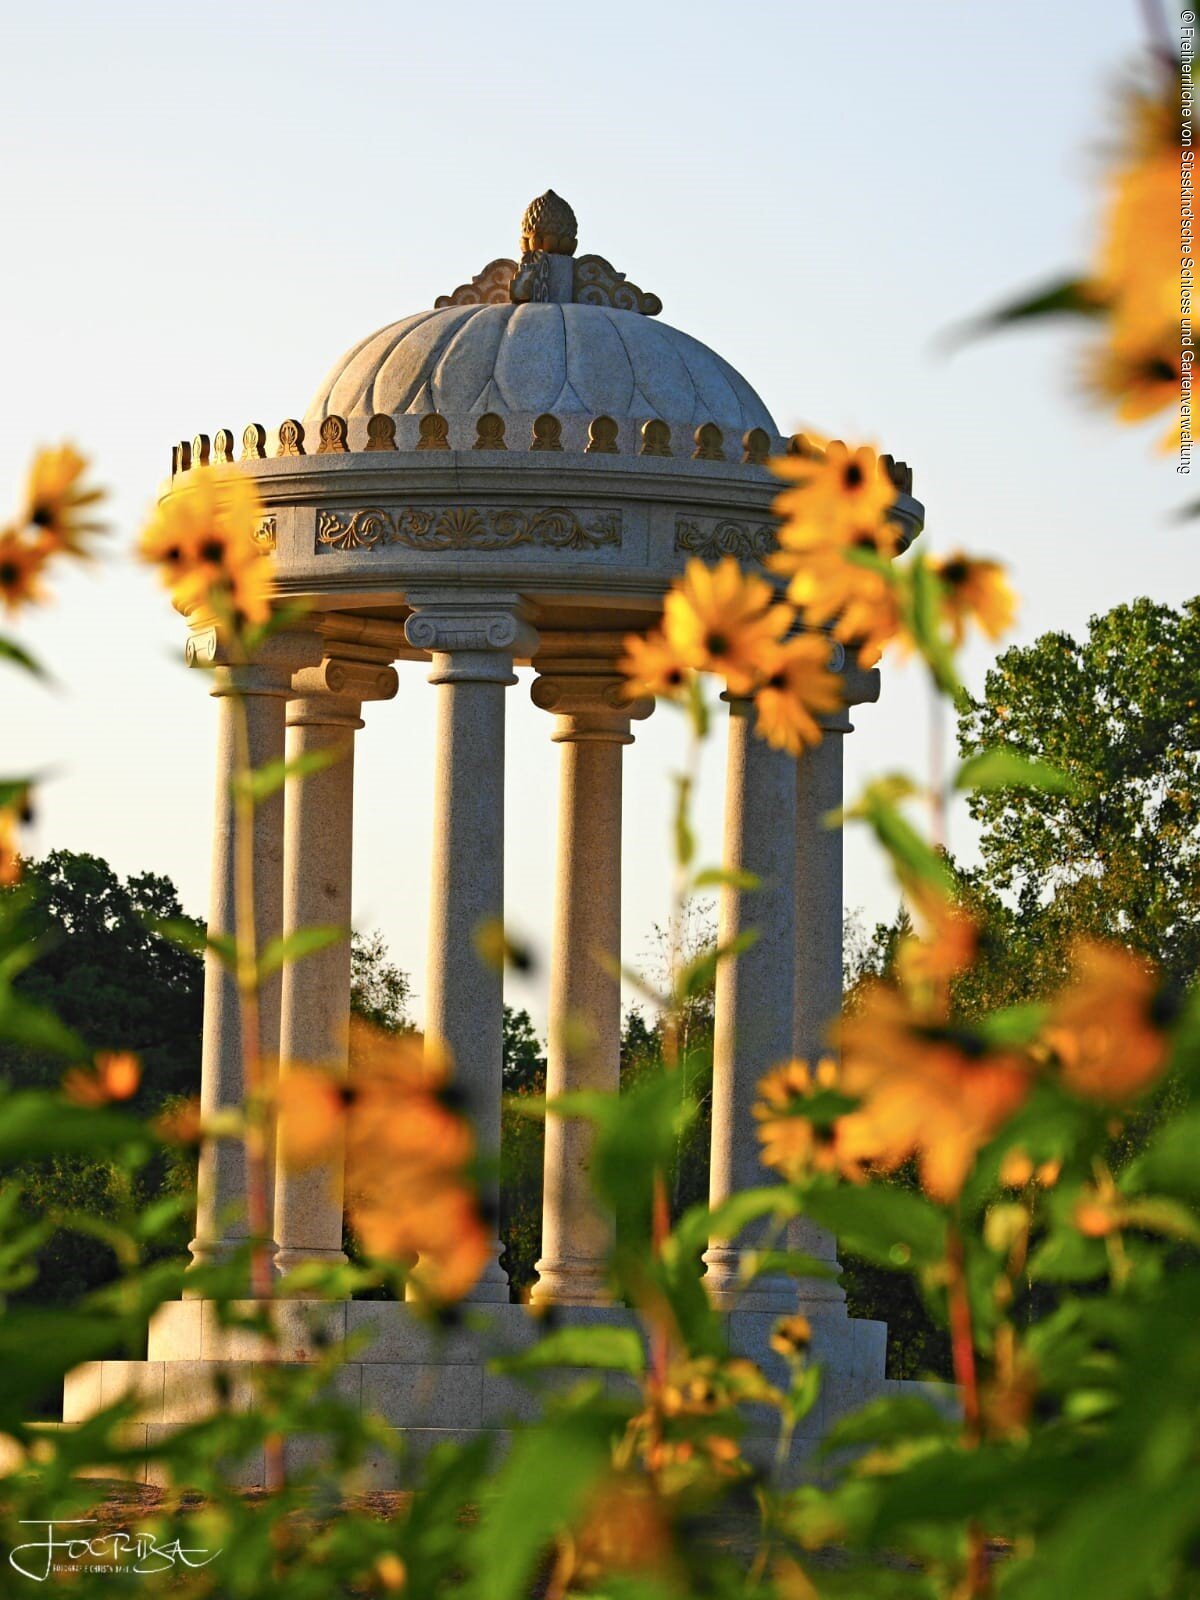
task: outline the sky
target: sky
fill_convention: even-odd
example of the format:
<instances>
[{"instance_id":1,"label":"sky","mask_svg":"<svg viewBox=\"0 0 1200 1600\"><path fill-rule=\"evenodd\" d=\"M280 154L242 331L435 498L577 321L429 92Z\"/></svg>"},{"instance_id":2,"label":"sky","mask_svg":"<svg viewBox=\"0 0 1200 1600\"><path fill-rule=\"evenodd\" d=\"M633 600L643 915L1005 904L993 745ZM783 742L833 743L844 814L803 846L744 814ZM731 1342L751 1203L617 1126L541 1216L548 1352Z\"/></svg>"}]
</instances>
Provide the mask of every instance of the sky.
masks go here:
<instances>
[{"instance_id":1,"label":"sky","mask_svg":"<svg viewBox=\"0 0 1200 1600\"><path fill-rule=\"evenodd\" d=\"M1071 7L1024 0L986 9L938 0L870 8L795 0L746 9L704 0L563 6L292 0L214 11L156 4L0 0L0 210L6 242L0 324L0 523L37 445L71 438L112 492L107 559L58 581L56 603L21 630L58 677L55 691L2 680L3 770L45 776L31 848L92 851L120 871L167 873L194 914L206 911L216 707L181 662L184 624L129 551L180 437L300 415L338 352L516 250L519 219L529 199L552 186L575 207L581 242L664 300L663 320L710 344L749 378L781 425L874 442L913 465L930 546L996 556L1009 564L1023 604L1014 642L1086 628L1088 617L1141 594L1175 605L1198 588L1193 530L1170 515L1191 493L1144 433L1115 427L1080 400L1076 337L1045 325L943 352L948 327L1088 258L1107 108L1142 33L1136 0ZM402 664L398 699L368 708L357 751L355 925L381 931L420 999L424 978L434 696L417 664ZM524 671L508 698L507 920L541 952L550 934L557 753ZM637 962L668 907L669 775L681 757L681 719L661 709L625 753L624 955ZM918 669L888 665L878 706L859 708L846 749L848 796L878 772L927 768L929 695ZM896 893L873 847L852 832L846 839L846 901L869 921L892 914ZM723 752L708 746L697 812L706 857L719 858ZM545 1018L545 963L508 996ZM978 647L967 656L968 681L979 687L992 652ZM970 822L956 815L951 843L970 855Z\"/></svg>"}]
</instances>

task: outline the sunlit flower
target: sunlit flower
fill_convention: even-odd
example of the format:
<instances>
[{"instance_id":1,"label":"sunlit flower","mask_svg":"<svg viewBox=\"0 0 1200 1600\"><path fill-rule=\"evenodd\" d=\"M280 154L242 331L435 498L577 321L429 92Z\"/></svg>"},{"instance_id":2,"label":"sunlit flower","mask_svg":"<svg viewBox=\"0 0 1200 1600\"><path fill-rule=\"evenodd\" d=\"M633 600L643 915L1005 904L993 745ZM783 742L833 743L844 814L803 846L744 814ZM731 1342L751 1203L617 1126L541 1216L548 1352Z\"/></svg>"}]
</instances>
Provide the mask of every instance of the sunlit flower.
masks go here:
<instances>
[{"instance_id":1,"label":"sunlit flower","mask_svg":"<svg viewBox=\"0 0 1200 1600\"><path fill-rule=\"evenodd\" d=\"M1014 1052L989 1050L982 1039L968 1031L931 1023L912 1011L901 993L877 981L865 987L856 1011L841 1021L841 1089L860 1101L854 1133L854 1155L882 1171L892 1170L915 1156L925 1192L944 1203L957 1197L979 1151L1025 1102L1032 1081L1027 1063Z\"/></svg>"},{"instance_id":2,"label":"sunlit flower","mask_svg":"<svg viewBox=\"0 0 1200 1600\"><path fill-rule=\"evenodd\" d=\"M157 566L177 608L185 612L197 607L210 607L220 616L232 612L235 623L262 623L269 617L274 558L253 536L261 515L261 503L253 481L234 467L208 467L195 468L180 480L156 510L142 534L140 551L144 560Z\"/></svg>"},{"instance_id":3,"label":"sunlit flower","mask_svg":"<svg viewBox=\"0 0 1200 1600\"><path fill-rule=\"evenodd\" d=\"M646 1480L628 1474L609 1476L590 1494L577 1528L560 1540L555 1593L576 1593L580 1584L590 1589L607 1574L661 1572L671 1564L673 1554L669 1521L662 1500Z\"/></svg>"},{"instance_id":4,"label":"sunlit flower","mask_svg":"<svg viewBox=\"0 0 1200 1600\"><path fill-rule=\"evenodd\" d=\"M668 642L662 633L656 630L645 637L634 633L625 637L626 654L618 663L619 670L628 678L631 697L641 694L669 698L677 697L684 688L689 670L688 664Z\"/></svg>"},{"instance_id":5,"label":"sunlit flower","mask_svg":"<svg viewBox=\"0 0 1200 1600\"><path fill-rule=\"evenodd\" d=\"M1178 413L1182 393L1183 373L1177 323L1160 331L1157 337L1133 342L1117 333L1106 342L1091 349L1088 353L1084 374L1085 385L1098 401L1113 406L1120 421L1136 424L1170 407ZM1180 425L1177 417L1163 443L1163 449L1170 449L1175 442Z\"/></svg>"},{"instance_id":6,"label":"sunlit flower","mask_svg":"<svg viewBox=\"0 0 1200 1600\"><path fill-rule=\"evenodd\" d=\"M857 542L860 538L878 536L898 493L882 461L873 449L865 445L852 449L837 439L824 447L772 459L771 470L792 486L778 494L772 508L785 521L779 540L797 550L825 542L844 544Z\"/></svg>"},{"instance_id":7,"label":"sunlit flower","mask_svg":"<svg viewBox=\"0 0 1200 1600\"><path fill-rule=\"evenodd\" d=\"M830 625L834 638L857 651L859 662L864 668L877 662L885 645L903 635L902 609L893 574L873 564L867 565L846 557L839 549L820 549L798 567L788 584L788 599L800 610L807 625L818 628Z\"/></svg>"},{"instance_id":8,"label":"sunlit flower","mask_svg":"<svg viewBox=\"0 0 1200 1600\"><path fill-rule=\"evenodd\" d=\"M1119 1102L1140 1095L1156 1081L1165 1067L1168 1042L1165 1032L1170 1010L1159 979L1147 962L1127 949L1090 940L1079 940L1073 951L1074 982L1054 1001L1044 1039L1060 1063L1064 1081L1076 1094L1105 1102Z\"/></svg>"},{"instance_id":9,"label":"sunlit flower","mask_svg":"<svg viewBox=\"0 0 1200 1600\"><path fill-rule=\"evenodd\" d=\"M694 1482L729 1477L746 1471L736 1438L740 1426L736 1408L749 1402L782 1407L785 1397L751 1362L742 1358L717 1359L709 1356L691 1356L674 1361L662 1381L648 1381L645 1407L627 1423L627 1443L648 1471L660 1491L671 1494Z\"/></svg>"},{"instance_id":10,"label":"sunlit flower","mask_svg":"<svg viewBox=\"0 0 1200 1600\"><path fill-rule=\"evenodd\" d=\"M929 569L938 578L942 591L942 611L954 644L958 646L963 642L968 622L974 621L989 639L997 640L1012 626L1016 611L1016 596L1000 563L971 557L959 552L942 559L930 560Z\"/></svg>"},{"instance_id":11,"label":"sunlit flower","mask_svg":"<svg viewBox=\"0 0 1200 1600\"><path fill-rule=\"evenodd\" d=\"M1133 340L1155 338L1163 327L1179 320L1179 235L1180 145L1151 150L1118 168L1112 177L1094 288L1109 303L1120 338Z\"/></svg>"},{"instance_id":12,"label":"sunlit flower","mask_svg":"<svg viewBox=\"0 0 1200 1600\"><path fill-rule=\"evenodd\" d=\"M21 880L21 862L17 838L17 815L12 807L0 808L0 888L12 888Z\"/></svg>"},{"instance_id":13,"label":"sunlit flower","mask_svg":"<svg viewBox=\"0 0 1200 1600\"><path fill-rule=\"evenodd\" d=\"M748 693L762 673L762 662L793 621L789 607L775 603L771 586L758 576L743 573L734 557L726 556L712 569L695 559L689 562L683 578L669 591L664 604L663 632L668 645L687 665L722 676L733 694Z\"/></svg>"},{"instance_id":14,"label":"sunlit flower","mask_svg":"<svg viewBox=\"0 0 1200 1600\"><path fill-rule=\"evenodd\" d=\"M95 519L91 509L104 498L104 490L80 482L88 468L88 460L67 443L59 447L40 450L34 459L27 482L24 521L47 553L67 553L77 556L89 555L85 542L88 535L102 531L104 524Z\"/></svg>"},{"instance_id":15,"label":"sunlit flower","mask_svg":"<svg viewBox=\"0 0 1200 1600\"><path fill-rule=\"evenodd\" d=\"M9 613L14 613L25 605L38 603L46 597L41 581L48 557L46 548L16 528L8 528L0 531L0 599Z\"/></svg>"},{"instance_id":16,"label":"sunlit flower","mask_svg":"<svg viewBox=\"0 0 1200 1600\"><path fill-rule=\"evenodd\" d=\"M902 938L896 956L896 968L905 985L944 985L967 969L974 960L978 949L979 931L975 919L961 907L937 891L914 895L914 911L921 924L919 934Z\"/></svg>"},{"instance_id":17,"label":"sunlit flower","mask_svg":"<svg viewBox=\"0 0 1200 1600\"><path fill-rule=\"evenodd\" d=\"M763 680L755 696L757 732L773 747L799 755L805 746L819 744L823 731L816 717L836 712L844 702L839 678L829 669L830 649L828 638L806 633L769 648L762 656Z\"/></svg>"},{"instance_id":18,"label":"sunlit flower","mask_svg":"<svg viewBox=\"0 0 1200 1600\"><path fill-rule=\"evenodd\" d=\"M63 1090L66 1096L78 1104L95 1106L130 1099L136 1092L141 1080L141 1065L138 1057L130 1052L100 1052L95 1057L93 1071L73 1067L64 1077Z\"/></svg>"},{"instance_id":19,"label":"sunlit flower","mask_svg":"<svg viewBox=\"0 0 1200 1600\"><path fill-rule=\"evenodd\" d=\"M355 1231L368 1255L416 1261L409 1281L420 1295L439 1301L459 1299L473 1286L487 1262L489 1245L468 1170L474 1154L474 1139L466 1120L448 1103L449 1059L415 1035L390 1035L354 1018L351 1025L348 1078L315 1066L287 1064L281 1072L277 1094L280 1159L286 1165L303 1168L335 1152L344 1140L347 1209Z\"/></svg>"},{"instance_id":20,"label":"sunlit flower","mask_svg":"<svg viewBox=\"0 0 1200 1600\"><path fill-rule=\"evenodd\" d=\"M838 1068L832 1058L822 1058L813 1069L806 1061L794 1059L774 1068L760 1080L753 1115L757 1121L762 1163L794 1182L815 1174L834 1173L857 1180L863 1176L863 1166L857 1153L851 1153L858 1127L853 1112L834 1119L812 1120L807 1113L807 1106L818 1093L839 1088Z\"/></svg>"},{"instance_id":21,"label":"sunlit flower","mask_svg":"<svg viewBox=\"0 0 1200 1600\"><path fill-rule=\"evenodd\" d=\"M999 1170L999 1181L1003 1187L1018 1190L1028 1187L1031 1183L1042 1188L1053 1188L1061 1174L1061 1162L1057 1160L1047 1160L1036 1165L1027 1152L1022 1147L1015 1147L1004 1154Z\"/></svg>"},{"instance_id":22,"label":"sunlit flower","mask_svg":"<svg viewBox=\"0 0 1200 1600\"><path fill-rule=\"evenodd\" d=\"M383 1590L388 1593L398 1593L406 1587L408 1575L405 1562L395 1552L385 1552L377 1556L374 1567L374 1575Z\"/></svg>"},{"instance_id":23,"label":"sunlit flower","mask_svg":"<svg viewBox=\"0 0 1200 1600\"><path fill-rule=\"evenodd\" d=\"M812 1341L812 1327L808 1318L801 1314L797 1313L779 1319L775 1324L770 1335L770 1347L786 1359L794 1361L807 1353Z\"/></svg>"}]
</instances>

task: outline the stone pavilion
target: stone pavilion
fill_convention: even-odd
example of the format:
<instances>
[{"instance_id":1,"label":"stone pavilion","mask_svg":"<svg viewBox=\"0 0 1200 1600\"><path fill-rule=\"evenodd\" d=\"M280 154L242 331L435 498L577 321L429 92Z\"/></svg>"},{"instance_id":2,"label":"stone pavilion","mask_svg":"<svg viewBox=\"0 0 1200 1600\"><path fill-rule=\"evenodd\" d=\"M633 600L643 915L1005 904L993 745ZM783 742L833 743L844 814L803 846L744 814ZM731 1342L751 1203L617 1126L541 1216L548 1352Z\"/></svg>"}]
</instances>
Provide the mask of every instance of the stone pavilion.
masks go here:
<instances>
[{"instance_id":1,"label":"stone pavilion","mask_svg":"<svg viewBox=\"0 0 1200 1600\"><path fill-rule=\"evenodd\" d=\"M340 758L256 808L253 839L258 940L312 924L350 924L355 743L366 719L384 721L401 672L424 670L437 704L436 751L430 772L435 814L425 1027L448 1045L484 1153L500 1142L502 977L478 959L473 933L503 912L505 717L539 715L560 753L548 1054L549 1091L618 1090L620 986L594 952L619 956L623 761L652 705L625 700L617 664L625 634L656 625L666 590L688 561L732 555L753 569L773 547L771 456L790 447L749 382L709 347L659 320L662 303L597 254L578 254L574 212L550 190L526 210L517 258L499 258L424 309L363 338L332 366L302 417L204 434L174 447L168 496L196 464L235 461L256 482L265 511L256 536L276 553L279 597L309 607L251 666L230 664L212 627L194 621L186 658L209 678L219 729L209 931L233 928L233 695L244 697L253 765L325 750ZM841 1001L842 841L821 819L842 801L842 752L851 706L878 698L878 674L851 667L831 645L848 707L800 762L757 739L749 703L728 704L724 861L759 876L759 892L721 891L720 939L756 925L758 943L718 972L713 1076L712 1201L763 1181L750 1109L757 1080L772 1063L816 1050ZM337 1378L345 1397L423 1442L494 1428L529 1412L530 1394L487 1368L487 1354L536 1340L543 1305L579 1319L628 1319L607 1303L604 1264L610 1226L589 1194L587 1126L548 1119L543 1237L533 1309L511 1303L496 1238L464 1328L440 1338L401 1304L280 1301L276 1314L281 1358L305 1362L329 1338L371 1334ZM187 1296L154 1317L145 1361L90 1363L68 1379L63 1420L76 1422L123 1393L137 1394L147 1439L205 1412L218 1372L244 1405L260 1341L219 1324L214 1303ZM850 1318L835 1279L763 1279L739 1289L740 1240L713 1238L705 1278L735 1348L767 1362L770 1327L782 1312L805 1309L827 1374L797 1460L836 1413L884 1391L885 1325ZM351 995L348 939L286 967L262 994L260 1048L267 1058L328 1061L343 1051ZM342 1174L336 1164L276 1175L273 1248L278 1269L342 1258ZM192 1255L199 1262L221 1257L245 1238L241 1147L225 1140L205 1147ZM205 993L202 1100L208 1115L242 1102L239 1000L229 977L211 963ZM889 461L908 538L923 526L908 468ZM832 1261L835 1242L811 1227L796 1228L793 1244ZM510 704L516 664L533 666L532 708Z\"/></svg>"}]
</instances>

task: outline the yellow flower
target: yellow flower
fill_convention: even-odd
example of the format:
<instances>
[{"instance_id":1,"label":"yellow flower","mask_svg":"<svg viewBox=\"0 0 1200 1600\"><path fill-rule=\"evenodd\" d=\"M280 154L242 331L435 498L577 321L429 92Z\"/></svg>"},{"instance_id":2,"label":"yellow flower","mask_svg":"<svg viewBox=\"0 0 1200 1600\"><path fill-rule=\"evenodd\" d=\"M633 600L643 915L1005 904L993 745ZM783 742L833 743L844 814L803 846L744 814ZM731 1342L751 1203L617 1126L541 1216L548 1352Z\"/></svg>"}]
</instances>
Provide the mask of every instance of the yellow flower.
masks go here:
<instances>
[{"instance_id":1,"label":"yellow flower","mask_svg":"<svg viewBox=\"0 0 1200 1600\"><path fill-rule=\"evenodd\" d=\"M255 541L254 532L261 515L261 503L253 482L234 467L206 467L191 469L156 510L142 534L140 552L144 560L157 566L177 608L185 612L197 607L211 607L219 615L232 613L235 624L265 622L269 616L274 564L271 554Z\"/></svg>"},{"instance_id":2,"label":"yellow flower","mask_svg":"<svg viewBox=\"0 0 1200 1600\"><path fill-rule=\"evenodd\" d=\"M902 940L896 958L897 969L904 985L943 985L969 967L975 958L978 946L978 927L972 916L938 892L917 892L913 896L913 910L923 926L919 937L907 937Z\"/></svg>"},{"instance_id":3,"label":"yellow flower","mask_svg":"<svg viewBox=\"0 0 1200 1600\"><path fill-rule=\"evenodd\" d=\"M1154 150L1118 169L1113 176L1109 203L1105 218L1095 289L1108 303L1121 337L1137 341L1157 335L1163 327L1179 320L1179 241L1180 145Z\"/></svg>"},{"instance_id":4,"label":"yellow flower","mask_svg":"<svg viewBox=\"0 0 1200 1600\"><path fill-rule=\"evenodd\" d=\"M1132 341L1117 328L1108 342L1090 351L1085 372L1085 383L1096 399L1113 405L1119 419L1134 425L1167 408L1178 410L1182 392L1182 364L1176 323L1174 327L1165 327L1153 337ZM1180 424L1178 417L1163 442L1163 449L1169 449L1176 440Z\"/></svg>"},{"instance_id":5,"label":"yellow flower","mask_svg":"<svg viewBox=\"0 0 1200 1600\"><path fill-rule=\"evenodd\" d=\"M781 543L790 538L795 549L822 542L845 544L877 535L884 526L887 514L897 499L897 490L876 453L869 445L851 449L838 439L823 448L772 459L771 470L793 486L778 494L772 508L785 522Z\"/></svg>"},{"instance_id":6,"label":"yellow flower","mask_svg":"<svg viewBox=\"0 0 1200 1600\"><path fill-rule=\"evenodd\" d=\"M957 1197L979 1151L1018 1110L1028 1096L1031 1080L1027 1065L1015 1052L989 1051L981 1039L961 1029L933 1024L911 1010L903 995L878 981L867 986L857 1011L841 1021L842 1090L861 1101L847 1153L882 1170L893 1170L912 1157L917 1159L922 1185L933 1198L945 1202Z\"/></svg>"},{"instance_id":7,"label":"yellow flower","mask_svg":"<svg viewBox=\"0 0 1200 1600\"><path fill-rule=\"evenodd\" d=\"M15 613L22 605L38 603L46 596L41 581L48 553L44 546L31 540L18 530L10 527L0 532L0 598L9 613Z\"/></svg>"},{"instance_id":8,"label":"yellow flower","mask_svg":"<svg viewBox=\"0 0 1200 1600\"><path fill-rule=\"evenodd\" d=\"M296 1168L310 1165L330 1153L344 1140L347 1208L355 1231L368 1255L415 1261L409 1281L420 1296L438 1301L459 1299L474 1285L487 1262L489 1245L468 1169L475 1151L470 1125L446 1101L449 1062L415 1035L392 1036L354 1018L351 1023L348 1079L318 1067L288 1064L281 1073L277 1094L281 1161Z\"/></svg>"},{"instance_id":9,"label":"yellow flower","mask_svg":"<svg viewBox=\"0 0 1200 1600\"><path fill-rule=\"evenodd\" d=\"M829 669L830 645L825 637L808 634L793 638L765 650L761 662L763 680L755 697L757 732L772 746L799 756L805 745L817 745L823 736L816 716L831 714L840 708L843 698L839 678Z\"/></svg>"},{"instance_id":10,"label":"yellow flower","mask_svg":"<svg viewBox=\"0 0 1200 1600\"><path fill-rule=\"evenodd\" d=\"M103 523L93 518L90 509L104 498L104 490L80 483L88 467L88 460L67 443L58 448L40 450L33 461L27 484L24 519L48 553L67 553L81 557L89 554L84 543L86 536L102 531Z\"/></svg>"},{"instance_id":11,"label":"yellow flower","mask_svg":"<svg viewBox=\"0 0 1200 1600\"><path fill-rule=\"evenodd\" d=\"M656 697L674 698L680 694L685 684L689 667L660 631L656 630L644 637L633 633L625 638L626 655L618 662L618 668L628 679L630 697L644 694Z\"/></svg>"},{"instance_id":12,"label":"yellow flower","mask_svg":"<svg viewBox=\"0 0 1200 1600\"><path fill-rule=\"evenodd\" d=\"M94 1106L131 1098L136 1092L141 1080L141 1065L138 1057L130 1052L101 1052L96 1055L92 1073L80 1068L70 1069L63 1081L63 1090L67 1097L78 1104Z\"/></svg>"},{"instance_id":13,"label":"yellow flower","mask_svg":"<svg viewBox=\"0 0 1200 1600\"><path fill-rule=\"evenodd\" d=\"M812 1327L807 1317L799 1313L781 1318L775 1323L770 1338L770 1347L788 1360L794 1360L806 1353L812 1341Z\"/></svg>"},{"instance_id":14,"label":"yellow flower","mask_svg":"<svg viewBox=\"0 0 1200 1600\"><path fill-rule=\"evenodd\" d=\"M18 815L14 806L0 807L0 888L12 888L20 881L22 869L17 840L17 829Z\"/></svg>"},{"instance_id":15,"label":"yellow flower","mask_svg":"<svg viewBox=\"0 0 1200 1600\"><path fill-rule=\"evenodd\" d=\"M726 556L712 569L697 560L690 561L683 577L666 596L663 631L668 645L687 665L722 676L733 694L747 694L762 674L762 662L793 621L789 607L775 603L771 586L759 576L743 574L735 558Z\"/></svg>"},{"instance_id":16,"label":"yellow flower","mask_svg":"<svg viewBox=\"0 0 1200 1600\"><path fill-rule=\"evenodd\" d=\"M759 1099L752 1108L758 1127L762 1163L794 1182L818 1173L835 1173L856 1181L863 1177L863 1166L853 1147L857 1126L853 1112L830 1123L813 1123L805 1113L805 1103L823 1090L839 1088L837 1065L832 1058L822 1058L814 1069L806 1061L795 1059L775 1067L758 1082Z\"/></svg>"},{"instance_id":17,"label":"yellow flower","mask_svg":"<svg viewBox=\"0 0 1200 1600\"><path fill-rule=\"evenodd\" d=\"M1145 960L1124 948L1081 939L1073 951L1074 982L1054 1002L1044 1037L1060 1064L1064 1081L1076 1094L1104 1102L1119 1102L1140 1095L1156 1081L1165 1067L1168 1041L1164 1031L1169 1009L1157 976Z\"/></svg>"},{"instance_id":18,"label":"yellow flower","mask_svg":"<svg viewBox=\"0 0 1200 1600\"><path fill-rule=\"evenodd\" d=\"M997 640L1013 625L1016 609L1016 597L999 563L990 560L976 559L959 552L942 559L931 560L929 567L940 582L942 593L941 609L954 644L961 645L968 621L974 620L989 639Z\"/></svg>"},{"instance_id":19,"label":"yellow flower","mask_svg":"<svg viewBox=\"0 0 1200 1600\"><path fill-rule=\"evenodd\" d=\"M899 597L890 573L845 558L838 549L819 550L796 569L788 588L788 599L800 610L807 625L818 629L829 624L834 637L857 652L860 665L867 667L877 662L886 643L904 635Z\"/></svg>"}]
</instances>

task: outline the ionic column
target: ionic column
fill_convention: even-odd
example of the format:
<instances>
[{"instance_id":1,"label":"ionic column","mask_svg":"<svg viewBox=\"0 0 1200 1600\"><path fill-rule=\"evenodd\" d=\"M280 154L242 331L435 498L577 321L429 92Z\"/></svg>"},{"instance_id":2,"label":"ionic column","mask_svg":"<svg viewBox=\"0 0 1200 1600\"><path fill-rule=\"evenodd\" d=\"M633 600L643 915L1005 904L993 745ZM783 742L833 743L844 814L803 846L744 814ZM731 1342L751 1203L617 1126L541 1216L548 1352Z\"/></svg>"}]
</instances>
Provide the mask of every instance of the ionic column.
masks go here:
<instances>
[{"instance_id":1,"label":"ionic column","mask_svg":"<svg viewBox=\"0 0 1200 1600\"><path fill-rule=\"evenodd\" d=\"M534 663L540 673L530 691L535 704L555 715L552 739L561 746L554 926L551 956L547 1098L580 1091L616 1093L619 1087L621 1017L619 975L621 891L622 746L632 742L630 719L649 715L652 701L629 702L615 664L621 643L591 636L572 641L576 656L539 656ZM598 1207L589 1182L594 1130L582 1120L546 1116L542 1252L531 1297L535 1303L594 1304L608 1301L607 1261L612 1239L612 1220Z\"/></svg>"},{"instance_id":2,"label":"ionic column","mask_svg":"<svg viewBox=\"0 0 1200 1600\"><path fill-rule=\"evenodd\" d=\"M841 1013L843 994L843 829L826 825L825 818L843 805L844 738L852 729L847 707L879 698L879 672L842 667L841 679L847 708L825 720L822 743L804 752L797 767L795 1002L792 1053L813 1063L831 1051L833 1027ZM788 1228L792 1248L837 1266L836 1241L828 1231L799 1218ZM827 1310L845 1305L845 1293L832 1278L804 1280L800 1286L800 1303L805 1310ZM835 663L842 666L845 655L835 646Z\"/></svg>"},{"instance_id":3,"label":"ionic column","mask_svg":"<svg viewBox=\"0 0 1200 1600\"><path fill-rule=\"evenodd\" d=\"M518 595L440 591L409 592L408 602L415 609L404 630L410 644L432 654L430 681L438 688L431 895L426 994L426 1032L432 1043L447 1046L453 1057L456 1082L474 1126L481 1157L498 1168L502 1082L503 1022L502 971L483 962L475 944L480 927L503 917L504 755L504 699L506 687L516 682L513 656L531 656L537 636L520 618ZM492 1178L483 1197L494 1217L489 1264L469 1298L479 1301L507 1301L509 1284L500 1264L498 1180Z\"/></svg>"},{"instance_id":4,"label":"ionic column","mask_svg":"<svg viewBox=\"0 0 1200 1600\"><path fill-rule=\"evenodd\" d=\"M309 757L332 758L329 764L289 778L286 786L283 921L285 936L311 926L337 925L345 937L283 968L280 1034L281 1072L293 1063L312 1063L346 1073L351 976L350 935L353 851L354 734L363 724L360 713L363 700L393 698L399 685L394 669L386 663L326 657L319 666L296 673L286 711L288 763ZM283 1273L307 1261L333 1265L346 1260L342 1247L344 1159L339 1147L322 1163L300 1169L278 1168L275 1203L276 1266Z\"/></svg>"},{"instance_id":5,"label":"ionic column","mask_svg":"<svg viewBox=\"0 0 1200 1600\"><path fill-rule=\"evenodd\" d=\"M320 643L313 634L286 634L270 639L253 665L230 664L214 628L194 634L186 646L189 665L213 668L212 693L218 702L217 774L208 929L210 937L232 937L236 931L236 826L232 784L241 759L253 770L284 756L284 712L294 670L320 659ZM242 1109L245 1098L243 1022L236 983L210 950L206 951L200 1107L205 1120ZM196 1235L189 1247L195 1264L220 1259L236 1251L247 1239L245 1150L238 1139L209 1139L202 1146L199 1164ZM283 794L278 791L253 808L251 853L253 870L255 939L259 950L280 933L282 920ZM264 982L259 993L257 1051L265 1071L273 1073L278 1056L280 985L278 973Z\"/></svg>"},{"instance_id":6,"label":"ionic column","mask_svg":"<svg viewBox=\"0 0 1200 1600\"><path fill-rule=\"evenodd\" d=\"M752 873L761 883L755 891L722 886L719 913L719 943L725 946L751 927L758 938L748 950L720 962L716 974L713 1062L710 1204L715 1208L735 1193L770 1181L760 1161L753 1107L759 1080L770 1067L790 1057L793 1038L795 921L796 761L756 736L752 702L730 700L725 797L724 867L728 870ZM794 1282L782 1277L760 1277L744 1290L738 1287L743 1251L752 1248L761 1229L749 1229L736 1239L713 1238L706 1253L706 1286L713 1304L722 1309L791 1310L797 1300Z\"/></svg>"}]
</instances>

